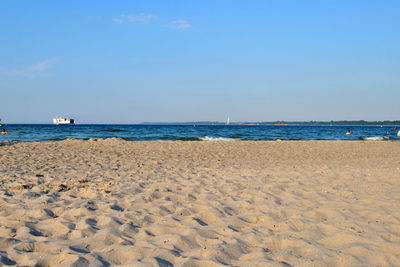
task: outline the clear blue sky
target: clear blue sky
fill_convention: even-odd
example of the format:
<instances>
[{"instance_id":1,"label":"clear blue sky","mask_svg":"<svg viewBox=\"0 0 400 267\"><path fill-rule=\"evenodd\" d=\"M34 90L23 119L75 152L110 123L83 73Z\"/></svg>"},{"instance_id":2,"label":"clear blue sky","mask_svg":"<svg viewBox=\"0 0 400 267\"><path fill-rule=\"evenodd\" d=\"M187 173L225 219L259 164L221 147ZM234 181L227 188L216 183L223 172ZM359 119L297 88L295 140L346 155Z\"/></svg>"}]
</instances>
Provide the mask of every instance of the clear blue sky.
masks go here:
<instances>
[{"instance_id":1,"label":"clear blue sky","mask_svg":"<svg viewBox=\"0 0 400 267\"><path fill-rule=\"evenodd\" d=\"M178 1L151 0L133 1L41 1L0 0L0 94L1 102L0 117L6 123L50 123L53 116L72 116L80 123L135 123L145 121L172 121L225 120L229 115L232 121L321 120L362 119L369 120L400 119L400 1L396 0L323 0L308 1L270 0L249 1L227 0Z\"/></svg>"}]
</instances>

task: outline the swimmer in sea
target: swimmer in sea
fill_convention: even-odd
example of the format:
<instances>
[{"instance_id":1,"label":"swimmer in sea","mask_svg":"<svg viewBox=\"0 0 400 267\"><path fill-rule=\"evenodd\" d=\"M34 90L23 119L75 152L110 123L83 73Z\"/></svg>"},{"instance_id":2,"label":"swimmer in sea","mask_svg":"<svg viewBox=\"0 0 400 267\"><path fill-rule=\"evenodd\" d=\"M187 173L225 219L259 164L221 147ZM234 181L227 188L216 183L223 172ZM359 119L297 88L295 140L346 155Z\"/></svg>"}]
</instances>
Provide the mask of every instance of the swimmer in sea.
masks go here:
<instances>
[{"instance_id":1,"label":"swimmer in sea","mask_svg":"<svg viewBox=\"0 0 400 267\"><path fill-rule=\"evenodd\" d=\"M349 130L347 130L346 135L351 135L351 131Z\"/></svg>"},{"instance_id":2,"label":"swimmer in sea","mask_svg":"<svg viewBox=\"0 0 400 267\"><path fill-rule=\"evenodd\" d=\"M1 133L3 135L7 135L8 133L4 128Z\"/></svg>"}]
</instances>

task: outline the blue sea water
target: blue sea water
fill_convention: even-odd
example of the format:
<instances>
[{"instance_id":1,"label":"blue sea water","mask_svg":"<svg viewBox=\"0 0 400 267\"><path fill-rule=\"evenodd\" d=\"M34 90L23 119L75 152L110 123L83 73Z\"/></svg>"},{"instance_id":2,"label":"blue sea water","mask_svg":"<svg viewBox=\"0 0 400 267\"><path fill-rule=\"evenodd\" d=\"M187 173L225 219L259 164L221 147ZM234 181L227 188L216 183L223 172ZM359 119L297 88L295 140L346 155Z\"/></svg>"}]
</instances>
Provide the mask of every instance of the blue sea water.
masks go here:
<instances>
[{"instance_id":1,"label":"blue sea water","mask_svg":"<svg viewBox=\"0 0 400 267\"><path fill-rule=\"evenodd\" d=\"M212 141L237 140L349 140L400 140L397 136L397 130L392 126L295 126L233 125L127 125L79 125L21 124L3 126L8 131L8 135L0 135L0 141L39 141L62 140L69 138L73 138L86 140L90 138L101 138L103 139L115 137L130 141L178 140L189 141L197 141L208 140ZM345 135L347 130L352 131L351 135ZM389 134L385 134L388 130Z\"/></svg>"}]
</instances>

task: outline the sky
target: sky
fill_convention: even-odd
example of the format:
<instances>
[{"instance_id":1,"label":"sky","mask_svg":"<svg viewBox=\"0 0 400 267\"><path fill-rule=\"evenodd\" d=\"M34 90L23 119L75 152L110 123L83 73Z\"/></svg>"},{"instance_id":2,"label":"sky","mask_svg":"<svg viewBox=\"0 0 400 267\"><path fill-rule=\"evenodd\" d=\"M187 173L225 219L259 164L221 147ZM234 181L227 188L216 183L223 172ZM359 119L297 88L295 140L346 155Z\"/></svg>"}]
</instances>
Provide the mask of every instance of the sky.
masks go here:
<instances>
[{"instance_id":1,"label":"sky","mask_svg":"<svg viewBox=\"0 0 400 267\"><path fill-rule=\"evenodd\" d=\"M285 120L289 121L332 120L400 120L400 1L396 0L295 0L221 0L181 1L172 0L56 1L0 0L0 117L4 123L50 123L54 116L68 116L76 119L78 123L120 123L206 121L225 121L229 115L231 121L266 121Z\"/></svg>"}]
</instances>

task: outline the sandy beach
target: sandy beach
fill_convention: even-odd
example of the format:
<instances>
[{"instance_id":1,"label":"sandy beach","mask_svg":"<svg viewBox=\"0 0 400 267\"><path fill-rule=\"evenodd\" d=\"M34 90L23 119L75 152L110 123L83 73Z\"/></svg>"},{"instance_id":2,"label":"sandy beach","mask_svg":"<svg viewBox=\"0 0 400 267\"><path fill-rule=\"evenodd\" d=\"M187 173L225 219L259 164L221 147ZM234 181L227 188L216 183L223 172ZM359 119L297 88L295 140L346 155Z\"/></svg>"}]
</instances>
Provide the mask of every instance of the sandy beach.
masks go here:
<instances>
[{"instance_id":1,"label":"sandy beach","mask_svg":"<svg viewBox=\"0 0 400 267\"><path fill-rule=\"evenodd\" d=\"M0 265L37 266L285 266L400 266L400 143L376 141L288 141L176 142L129 142L113 138L104 140L68 140L56 142L28 142L0 146Z\"/></svg>"}]
</instances>

